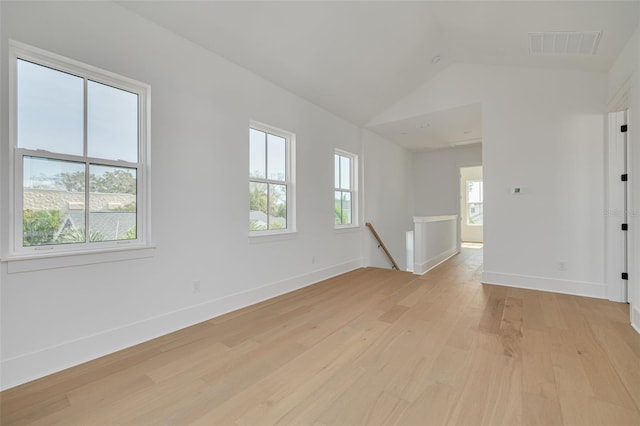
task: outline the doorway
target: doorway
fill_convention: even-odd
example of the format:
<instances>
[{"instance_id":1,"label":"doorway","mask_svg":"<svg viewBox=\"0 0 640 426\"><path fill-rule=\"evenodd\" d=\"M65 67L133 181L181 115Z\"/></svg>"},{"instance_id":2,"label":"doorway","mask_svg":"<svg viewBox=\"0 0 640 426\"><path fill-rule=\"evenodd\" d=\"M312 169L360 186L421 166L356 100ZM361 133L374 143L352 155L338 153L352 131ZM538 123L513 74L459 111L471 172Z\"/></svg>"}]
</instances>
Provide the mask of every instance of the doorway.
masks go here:
<instances>
[{"instance_id":1,"label":"doorway","mask_svg":"<svg viewBox=\"0 0 640 426\"><path fill-rule=\"evenodd\" d=\"M628 274L629 266L628 247L628 185L627 176L628 168L627 111L609 113L608 121L607 174L606 221L606 272L607 298L612 301L623 302L628 302Z\"/></svg>"},{"instance_id":2,"label":"doorway","mask_svg":"<svg viewBox=\"0 0 640 426\"><path fill-rule=\"evenodd\" d=\"M468 243L483 244L483 203L484 199L483 192L483 175L482 166L475 166L471 167L460 167L460 235L462 243Z\"/></svg>"}]
</instances>

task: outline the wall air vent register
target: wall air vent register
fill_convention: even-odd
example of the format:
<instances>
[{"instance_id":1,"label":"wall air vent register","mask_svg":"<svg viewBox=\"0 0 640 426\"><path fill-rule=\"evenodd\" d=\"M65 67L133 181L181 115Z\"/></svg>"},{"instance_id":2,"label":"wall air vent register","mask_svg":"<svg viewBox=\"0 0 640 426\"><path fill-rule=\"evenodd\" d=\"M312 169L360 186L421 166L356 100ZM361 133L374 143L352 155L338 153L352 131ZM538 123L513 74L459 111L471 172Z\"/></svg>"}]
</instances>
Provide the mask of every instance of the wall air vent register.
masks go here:
<instances>
[{"instance_id":1,"label":"wall air vent register","mask_svg":"<svg viewBox=\"0 0 640 426\"><path fill-rule=\"evenodd\" d=\"M529 51L531 55L551 55L572 56L595 55L602 35L602 31L585 31L581 32L529 32Z\"/></svg>"}]
</instances>

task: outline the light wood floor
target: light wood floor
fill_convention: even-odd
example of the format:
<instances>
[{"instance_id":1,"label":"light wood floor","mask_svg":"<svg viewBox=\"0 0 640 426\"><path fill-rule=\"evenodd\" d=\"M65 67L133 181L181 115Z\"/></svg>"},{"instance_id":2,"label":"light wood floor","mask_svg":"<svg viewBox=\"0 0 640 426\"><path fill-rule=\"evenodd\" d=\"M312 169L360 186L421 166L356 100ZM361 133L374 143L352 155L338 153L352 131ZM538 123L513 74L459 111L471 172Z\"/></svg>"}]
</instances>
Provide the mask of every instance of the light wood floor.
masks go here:
<instances>
[{"instance_id":1,"label":"light wood floor","mask_svg":"<svg viewBox=\"0 0 640 426\"><path fill-rule=\"evenodd\" d=\"M628 324L628 305L599 300L480 284L482 249L465 249L463 253L424 276L371 268L362 269L189 328L1 393L1 425L180 425L184 424L217 425L235 424L358 425L396 424L407 425L483 424L494 425L640 425L640 337Z\"/></svg>"}]
</instances>

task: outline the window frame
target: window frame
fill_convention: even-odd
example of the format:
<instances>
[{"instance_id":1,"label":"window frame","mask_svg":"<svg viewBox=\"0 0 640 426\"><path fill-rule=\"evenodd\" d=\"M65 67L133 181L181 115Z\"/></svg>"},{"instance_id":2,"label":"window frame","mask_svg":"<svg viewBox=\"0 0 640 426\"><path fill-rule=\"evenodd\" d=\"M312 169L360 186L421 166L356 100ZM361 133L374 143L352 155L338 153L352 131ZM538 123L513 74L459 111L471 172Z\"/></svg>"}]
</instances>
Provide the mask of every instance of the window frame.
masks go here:
<instances>
[{"instance_id":1,"label":"window frame","mask_svg":"<svg viewBox=\"0 0 640 426\"><path fill-rule=\"evenodd\" d=\"M484 211L484 186L483 179L479 179L469 179L465 180L465 208L466 222L466 226L474 227L478 227L483 226L483 222L482 224L470 223L470 204L480 204L482 207L482 211ZM473 183L475 182L479 182L481 186L481 202L469 202L469 183Z\"/></svg>"},{"instance_id":2,"label":"window frame","mask_svg":"<svg viewBox=\"0 0 640 426\"><path fill-rule=\"evenodd\" d=\"M336 224L334 219L334 228L337 229L359 228L358 199L358 155L341 149L336 148L334 151L334 179L333 202L334 210L335 208L335 191L348 192L351 194L351 224ZM346 157L350 162L350 185L351 189L344 189L335 186L335 156Z\"/></svg>"},{"instance_id":3,"label":"window frame","mask_svg":"<svg viewBox=\"0 0 640 426\"><path fill-rule=\"evenodd\" d=\"M297 233L296 224L296 205L295 201L296 197L295 174L295 146L296 136L294 133L257 121L251 120L249 124L249 132L253 129L285 139L285 181L270 179L266 176L263 178L256 178L251 176L250 166L247 168L248 172L248 183L255 182L268 184L284 185L286 188L286 228L269 229L261 230L248 230L249 237L259 237L283 235L291 235ZM268 148L265 146L265 165L268 165ZM250 162L251 150L250 138L248 141L249 153L248 159ZM248 212L250 215L250 208Z\"/></svg>"},{"instance_id":4,"label":"window frame","mask_svg":"<svg viewBox=\"0 0 640 426\"><path fill-rule=\"evenodd\" d=\"M10 39L9 44L9 210L8 255L5 260L13 260L22 261L34 259L64 256L72 256L131 250L139 251L132 258L147 257L140 254L139 249L153 248L151 241L150 198L150 85L50 52ZM57 244L34 246L23 246L23 231L24 187L23 168L24 156L83 163L86 171L89 164L107 166L132 168L136 170L136 239L93 242L88 241L70 244ZM84 87L83 118L84 147L82 155L71 155L37 149L31 149L18 147L17 132L18 119L17 106L18 96L17 92L18 60L23 60L82 78ZM89 157L86 149L87 113L87 102L86 91L89 80L138 95L138 161L134 163L126 161ZM83 256L85 260L91 263L123 259L127 256L118 255L109 257ZM26 269L48 269L56 266L55 262L48 261L45 266L31 265ZM65 266L86 264L82 260L63 261ZM85 214L89 215L90 207L86 202L90 188L85 187Z\"/></svg>"}]
</instances>

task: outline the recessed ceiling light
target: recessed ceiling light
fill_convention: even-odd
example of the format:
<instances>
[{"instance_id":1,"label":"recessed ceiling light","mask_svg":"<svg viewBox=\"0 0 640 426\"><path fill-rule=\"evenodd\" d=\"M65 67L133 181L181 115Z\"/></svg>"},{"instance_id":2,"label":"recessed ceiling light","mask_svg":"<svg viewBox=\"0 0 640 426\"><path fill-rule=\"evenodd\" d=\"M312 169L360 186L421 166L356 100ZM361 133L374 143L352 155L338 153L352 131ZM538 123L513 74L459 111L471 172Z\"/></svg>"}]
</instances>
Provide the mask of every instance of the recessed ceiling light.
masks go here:
<instances>
[{"instance_id":1,"label":"recessed ceiling light","mask_svg":"<svg viewBox=\"0 0 640 426\"><path fill-rule=\"evenodd\" d=\"M432 61L431 59L432 64L437 64L441 59L440 55L437 55L433 56Z\"/></svg>"}]
</instances>

